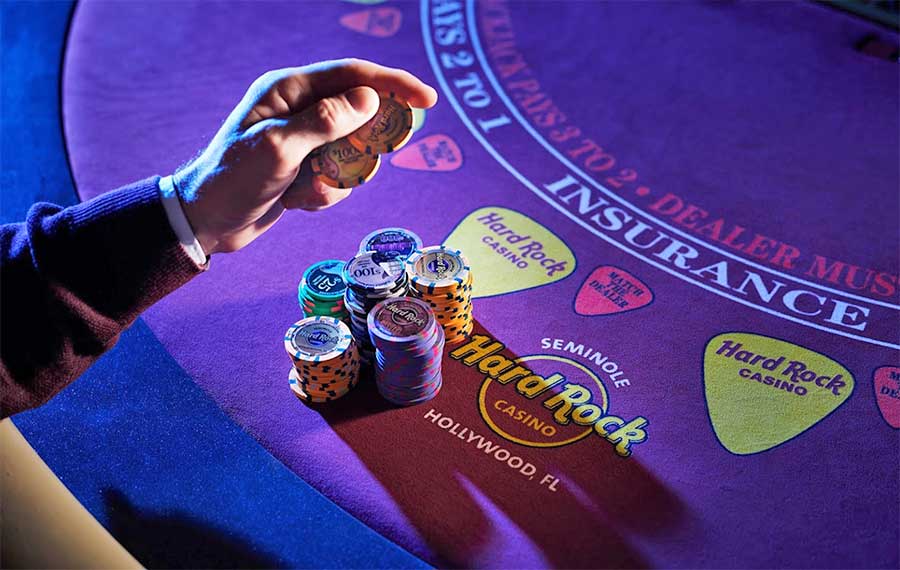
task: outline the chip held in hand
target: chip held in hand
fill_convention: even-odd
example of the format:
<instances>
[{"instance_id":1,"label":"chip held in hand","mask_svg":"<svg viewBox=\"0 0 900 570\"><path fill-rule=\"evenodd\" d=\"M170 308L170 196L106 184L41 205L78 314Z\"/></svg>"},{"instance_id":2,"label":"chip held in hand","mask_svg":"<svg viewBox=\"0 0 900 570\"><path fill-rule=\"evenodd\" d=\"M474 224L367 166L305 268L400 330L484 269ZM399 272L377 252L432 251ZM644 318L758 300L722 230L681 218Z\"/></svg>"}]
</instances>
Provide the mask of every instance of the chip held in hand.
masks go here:
<instances>
[{"instance_id":1,"label":"chip held in hand","mask_svg":"<svg viewBox=\"0 0 900 570\"><path fill-rule=\"evenodd\" d=\"M357 150L368 155L375 155L393 152L403 147L410 139L413 133L413 111L409 104L392 93L379 92L380 103L378 111L371 119L356 131L348 135L347 139Z\"/></svg>"},{"instance_id":2,"label":"chip held in hand","mask_svg":"<svg viewBox=\"0 0 900 570\"><path fill-rule=\"evenodd\" d=\"M381 162L381 156L362 153L349 143L347 138L342 138L318 148L311 156L311 164L314 174L327 184L336 188L351 188L362 184L370 180L376 174Z\"/></svg>"}]
</instances>

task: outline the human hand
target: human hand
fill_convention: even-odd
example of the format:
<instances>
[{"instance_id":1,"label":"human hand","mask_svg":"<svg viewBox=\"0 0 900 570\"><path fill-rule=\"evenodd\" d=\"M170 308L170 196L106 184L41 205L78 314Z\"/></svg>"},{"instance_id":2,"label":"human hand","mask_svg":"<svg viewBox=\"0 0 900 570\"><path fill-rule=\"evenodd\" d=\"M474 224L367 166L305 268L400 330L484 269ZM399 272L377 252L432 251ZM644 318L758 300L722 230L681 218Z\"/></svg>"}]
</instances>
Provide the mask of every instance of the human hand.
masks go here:
<instances>
[{"instance_id":1,"label":"human hand","mask_svg":"<svg viewBox=\"0 0 900 570\"><path fill-rule=\"evenodd\" d=\"M174 179L186 216L206 254L235 251L250 243L275 223L286 209L319 210L330 206L347 197L352 190L332 188L312 175L307 156L317 147L345 136L359 128L375 114L380 102L375 90L394 92L416 107L429 108L438 100L436 91L408 72L381 66L367 61L347 59L267 72L255 81L201 155L176 172Z\"/></svg>"}]
</instances>

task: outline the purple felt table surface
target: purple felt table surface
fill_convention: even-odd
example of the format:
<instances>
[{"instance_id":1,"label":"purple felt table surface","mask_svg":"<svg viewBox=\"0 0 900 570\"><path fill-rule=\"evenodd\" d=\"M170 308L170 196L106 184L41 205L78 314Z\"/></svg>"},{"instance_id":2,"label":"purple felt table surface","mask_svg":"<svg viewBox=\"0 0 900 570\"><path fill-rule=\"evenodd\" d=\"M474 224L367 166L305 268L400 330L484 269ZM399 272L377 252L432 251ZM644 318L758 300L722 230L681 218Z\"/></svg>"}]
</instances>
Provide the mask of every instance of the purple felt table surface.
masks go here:
<instances>
[{"instance_id":1,"label":"purple felt table surface","mask_svg":"<svg viewBox=\"0 0 900 570\"><path fill-rule=\"evenodd\" d=\"M820 5L775 3L468 3L464 2L84 3L76 9L65 62L63 96L66 139L79 194L85 199L144 176L170 173L204 146L252 81L265 70L354 55L409 70L437 86L441 97L401 160L386 156L378 176L335 207L320 213L289 212L274 228L238 254L213 256L211 270L147 311L146 321L174 358L227 414L293 471L375 530L432 563L461 566L896 567L898 563L898 432L889 423L893 403L879 400L872 376L878 367L898 365L898 100L898 66L854 51L853 44L873 27ZM648 438L625 459L596 434L571 445L542 448L505 440L492 429L478 403L485 374L446 358L444 390L432 404L401 410L375 403L373 390L363 391L334 412L303 407L289 391L282 334L300 315L295 289L304 268L322 258L350 258L362 237L380 226L410 227L428 244L442 243L472 211L493 206L513 210L571 250L573 272L562 280L475 299L479 330L503 342L510 354L569 358L595 371L605 388L609 410L624 419L646 417ZM852 394L796 436L757 453L737 453L733 444L795 412L761 392L745 402L760 409L744 428L710 424L719 372L703 370L707 342L722 333L771 336L779 349L805 348L853 376ZM616 267L652 293L652 302L628 311L592 316L574 308L583 283L600 267ZM501 444L539 470L533 481L465 443L424 416L432 409ZM583 345L607 355L630 382L622 386L601 365L552 345L552 338ZM644 244L660 231L674 251L638 247L624 236L638 219L648 226ZM426 139L457 148L456 162L428 161ZM473 265L482 273L508 271L507 262L479 252ZM738 291L748 271L763 280L771 298L750 283ZM561 489L553 493L537 480L544 472L558 478ZM604 212L627 227L600 226L594 212ZM729 243L726 234L737 226L745 231ZM729 277L708 268L726 262ZM696 231L721 217L723 226ZM835 317L835 299L847 310Z\"/></svg>"}]
</instances>

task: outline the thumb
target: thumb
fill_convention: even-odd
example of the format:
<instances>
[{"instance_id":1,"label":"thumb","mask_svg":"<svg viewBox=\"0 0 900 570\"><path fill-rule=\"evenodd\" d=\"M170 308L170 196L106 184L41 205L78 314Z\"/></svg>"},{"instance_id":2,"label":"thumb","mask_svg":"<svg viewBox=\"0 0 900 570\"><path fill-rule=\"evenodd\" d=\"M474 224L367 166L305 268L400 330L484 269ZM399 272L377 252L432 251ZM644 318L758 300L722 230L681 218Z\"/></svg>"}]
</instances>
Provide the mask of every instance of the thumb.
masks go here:
<instances>
[{"instance_id":1,"label":"thumb","mask_svg":"<svg viewBox=\"0 0 900 570\"><path fill-rule=\"evenodd\" d=\"M374 116L379 106L379 98L376 91L369 87L362 86L351 89L341 94L321 99L300 113L291 118L284 127L284 143L295 152L294 156L305 156L318 147L352 133Z\"/></svg>"}]
</instances>

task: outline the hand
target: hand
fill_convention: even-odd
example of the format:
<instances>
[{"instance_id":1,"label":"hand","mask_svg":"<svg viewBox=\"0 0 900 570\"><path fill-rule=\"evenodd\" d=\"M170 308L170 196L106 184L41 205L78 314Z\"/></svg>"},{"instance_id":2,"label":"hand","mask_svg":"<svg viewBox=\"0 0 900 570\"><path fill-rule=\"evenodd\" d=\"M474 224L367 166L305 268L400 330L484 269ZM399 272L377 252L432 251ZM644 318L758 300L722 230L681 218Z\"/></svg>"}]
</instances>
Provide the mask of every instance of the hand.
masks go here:
<instances>
[{"instance_id":1,"label":"hand","mask_svg":"<svg viewBox=\"0 0 900 570\"><path fill-rule=\"evenodd\" d=\"M273 225L287 209L319 210L331 206L349 195L351 190L328 187L311 173L307 156L317 147L345 136L359 128L375 114L379 101L376 90L395 92L415 107L430 108L438 100L436 91L408 72L384 67L367 61L349 59L267 72L257 79L200 156L175 173L175 182L186 216L206 254L235 251L247 245Z\"/></svg>"}]
</instances>

